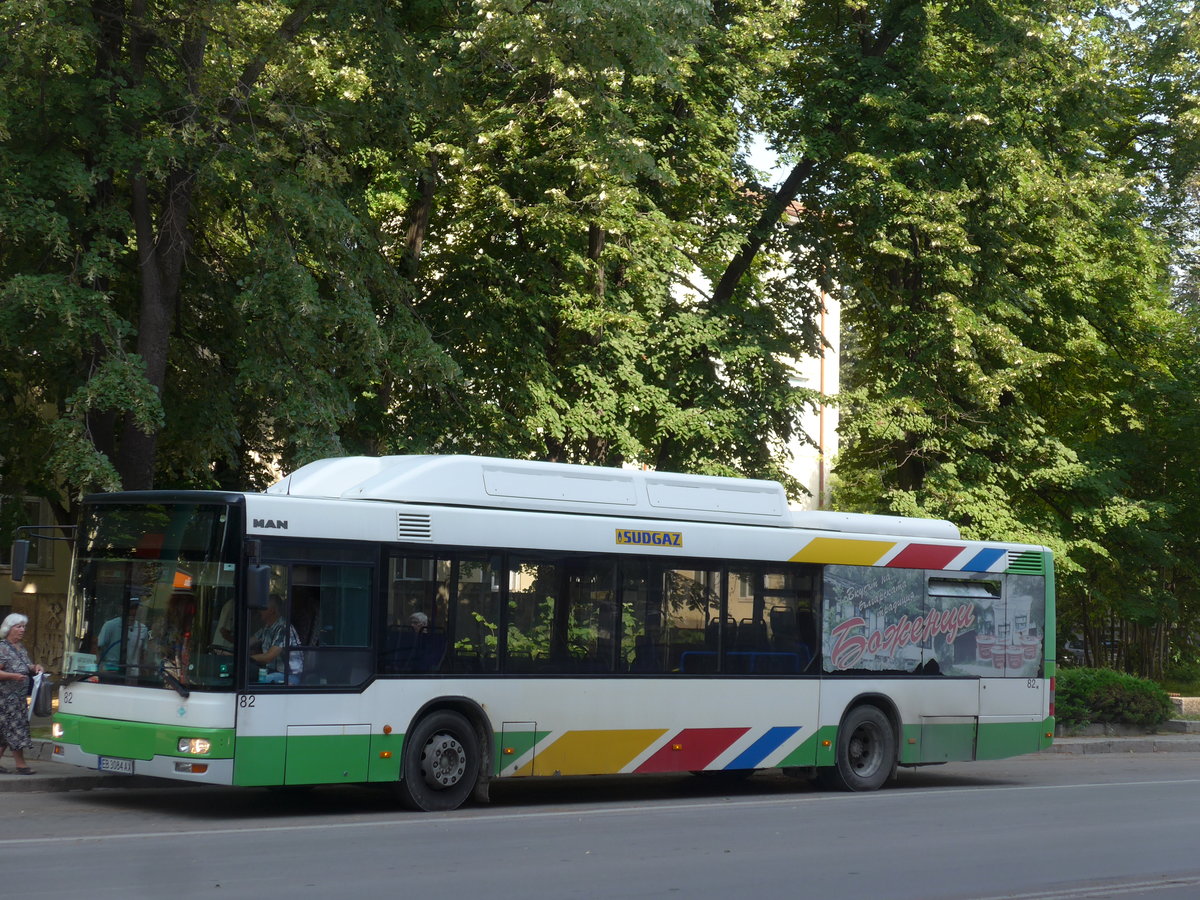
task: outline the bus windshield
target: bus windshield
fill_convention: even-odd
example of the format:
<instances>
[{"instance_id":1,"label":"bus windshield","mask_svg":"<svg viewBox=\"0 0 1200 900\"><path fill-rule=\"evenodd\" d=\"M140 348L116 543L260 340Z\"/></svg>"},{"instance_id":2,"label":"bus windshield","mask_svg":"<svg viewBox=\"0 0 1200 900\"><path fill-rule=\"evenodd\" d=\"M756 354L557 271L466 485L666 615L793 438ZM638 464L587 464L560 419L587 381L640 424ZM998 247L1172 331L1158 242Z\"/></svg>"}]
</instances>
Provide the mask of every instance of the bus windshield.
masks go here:
<instances>
[{"instance_id":1,"label":"bus windshield","mask_svg":"<svg viewBox=\"0 0 1200 900\"><path fill-rule=\"evenodd\" d=\"M233 686L236 618L233 603L237 556L229 506L217 503L189 502L96 503L85 508L69 604L64 672L68 678L173 689L185 694L193 689L229 689Z\"/></svg>"}]
</instances>

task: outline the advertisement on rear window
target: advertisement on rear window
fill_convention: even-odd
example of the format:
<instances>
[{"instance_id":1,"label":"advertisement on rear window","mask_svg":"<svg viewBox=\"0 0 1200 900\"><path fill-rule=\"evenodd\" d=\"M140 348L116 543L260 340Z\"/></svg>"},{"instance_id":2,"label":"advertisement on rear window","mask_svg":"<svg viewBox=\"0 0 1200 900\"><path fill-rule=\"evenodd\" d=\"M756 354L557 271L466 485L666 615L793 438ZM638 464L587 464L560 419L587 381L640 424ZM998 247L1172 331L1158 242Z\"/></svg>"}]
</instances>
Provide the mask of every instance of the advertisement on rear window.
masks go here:
<instances>
[{"instance_id":1,"label":"advertisement on rear window","mask_svg":"<svg viewBox=\"0 0 1200 900\"><path fill-rule=\"evenodd\" d=\"M826 566L824 580L825 604L823 637L824 667L826 672L887 672L935 675L1037 677L1041 669L1044 610L1044 582L1040 577L991 574L975 578L964 574L847 566Z\"/></svg>"}]
</instances>

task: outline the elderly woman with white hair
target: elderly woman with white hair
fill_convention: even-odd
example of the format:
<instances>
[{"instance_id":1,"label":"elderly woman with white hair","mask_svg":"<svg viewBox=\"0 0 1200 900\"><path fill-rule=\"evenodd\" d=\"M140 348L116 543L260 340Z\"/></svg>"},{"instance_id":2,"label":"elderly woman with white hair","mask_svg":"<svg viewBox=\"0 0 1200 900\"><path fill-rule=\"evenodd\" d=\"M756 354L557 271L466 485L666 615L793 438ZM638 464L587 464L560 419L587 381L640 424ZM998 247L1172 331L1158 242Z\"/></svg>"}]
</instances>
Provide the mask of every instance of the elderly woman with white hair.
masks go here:
<instances>
[{"instance_id":1,"label":"elderly woman with white hair","mask_svg":"<svg viewBox=\"0 0 1200 900\"><path fill-rule=\"evenodd\" d=\"M43 667L32 662L22 642L29 619L24 615L13 613L6 617L0 625L0 758L6 749L11 750L16 767L15 772L21 775L31 775L35 773L26 763L23 752L34 745L30 735L27 700L30 677L43 672ZM0 774L10 771L0 765Z\"/></svg>"}]
</instances>

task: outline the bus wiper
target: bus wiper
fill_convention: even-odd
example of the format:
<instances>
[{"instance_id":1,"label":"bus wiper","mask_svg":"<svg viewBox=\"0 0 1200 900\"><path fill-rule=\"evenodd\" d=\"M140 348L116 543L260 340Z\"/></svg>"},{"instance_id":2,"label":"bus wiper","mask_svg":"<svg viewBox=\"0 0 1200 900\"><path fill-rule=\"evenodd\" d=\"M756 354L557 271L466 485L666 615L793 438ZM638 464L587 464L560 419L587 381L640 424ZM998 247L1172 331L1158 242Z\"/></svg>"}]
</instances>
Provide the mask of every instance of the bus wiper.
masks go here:
<instances>
[{"instance_id":1,"label":"bus wiper","mask_svg":"<svg viewBox=\"0 0 1200 900\"><path fill-rule=\"evenodd\" d=\"M166 669L165 664L160 665L159 674L165 683L172 688L184 698L188 698L190 694L188 687L184 684L175 676Z\"/></svg>"}]
</instances>

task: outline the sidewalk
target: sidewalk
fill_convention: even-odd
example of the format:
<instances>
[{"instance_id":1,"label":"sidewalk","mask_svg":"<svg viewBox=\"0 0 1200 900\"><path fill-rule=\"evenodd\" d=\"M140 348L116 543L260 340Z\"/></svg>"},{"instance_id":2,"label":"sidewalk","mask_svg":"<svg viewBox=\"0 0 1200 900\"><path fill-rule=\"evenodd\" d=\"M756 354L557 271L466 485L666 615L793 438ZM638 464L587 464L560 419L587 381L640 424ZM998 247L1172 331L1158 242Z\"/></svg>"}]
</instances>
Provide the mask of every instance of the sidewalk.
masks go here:
<instances>
[{"instance_id":1,"label":"sidewalk","mask_svg":"<svg viewBox=\"0 0 1200 900\"><path fill-rule=\"evenodd\" d=\"M1053 746L1043 753L1087 755L1109 753L1196 752L1200 752L1200 733L1160 733L1101 736L1056 737Z\"/></svg>"},{"instance_id":2,"label":"sidewalk","mask_svg":"<svg viewBox=\"0 0 1200 900\"><path fill-rule=\"evenodd\" d=\"M35 747L25 753L26 760L35 771L35 775L0 774L0 792L32 792L159 787L171 785L179 786L180 782L146 776L130 776L99 772L53 761L53 742L47 740L35 742ZM1082 755L1121 753L1200 752L1200 733L1161 732L1153 734L1079 736L1056 738L1053 746L1043 753ZM6 754L2 764L12 772L11 755Z\"/></svg>"},{"instance_id":3,"label":"sidewalk","mask_svg":"<svg viewBox=\"0 0 1200 900\"><path fill-rule=\"evenodd\" d=\"M81 790L88 790L99 787L152 787L167 784L165 780L144 776L127 776L90 770L54 761L52 740L34 738L34 746L23 754L29 767L34 770L34 775L19 775L14 773L15 766L11 753L5 752L0 764L9 774L0 774L0 793L11 793ZM45 733L51 722L50 717L36 717L30 722L36 733Z\"/></svg>"},{"instance_id":4,"label":"sidewalk","mask_svg":"<svg viewBox=\"0 0 1200 900\"><path fill-rule=\"evenodd\" d=\"M52 761L53 745L50 741L35 742L35 746L24 754L28 765L36 773L32 775L13 774L14 765L10 754L6 753L1 763L11 774L0 774L0 793L40 792L55 791L86 790L115 787L119 788L160 786L167 783L163 780L144 776L125 776L84 769L75 766Z\"/></svg>"}]
</instances>

